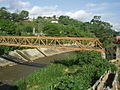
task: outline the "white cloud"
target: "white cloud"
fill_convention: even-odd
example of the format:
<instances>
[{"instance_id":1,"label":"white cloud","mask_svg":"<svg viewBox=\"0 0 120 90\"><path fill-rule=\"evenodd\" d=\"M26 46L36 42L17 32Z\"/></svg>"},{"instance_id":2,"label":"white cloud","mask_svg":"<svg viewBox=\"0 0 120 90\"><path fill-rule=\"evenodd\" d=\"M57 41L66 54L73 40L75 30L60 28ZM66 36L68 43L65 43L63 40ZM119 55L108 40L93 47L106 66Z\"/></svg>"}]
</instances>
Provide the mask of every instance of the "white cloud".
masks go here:
<instances>
[{"instance_id":1,"label":"white cloud","mask_svg":"<svg viewBox=\"0 0 120 90\"><path fill-rule=\"evenodd\" d=\"M111 23L112 26L113 24L113 29L117 31L120 31L120 23L109 22Z\"/></svg>"},{"instance_id":2,"label":"white cloud","mask_svg":"<svg viewBox=\"0 0 120 90\"><path fill-rule=\"evenodd\" d=\"M66 15L71 17L72 18L85 21L85 20L89 20L93 15L92 13L87 12L84 10L77 10L79 11L67 12L67 11L64 13L63 12L63 16L65 14Z\"/></svg>"},{"instance_id":3,"label":"white cloud","mask_svg":"<svg viewBox=\"0 0 120 90\"><path fill-rule=\"evenodd\" d=\"M108 8L110 8L108 7L112 4L108 3L89 3L85 5L87 9L88 10L93 12L94 11L99 11L102 10L100 11L104 10L103 11Z\"/></svg>"},{"instance_id":4,"label":"white cloud","mask_svg":"<svg viewBox=\"0 0 120 90\"><path fill-rule=\"evenodd\" d=\"M16 5L20 7L27 7L31 5L29 4L31 3L27 2L17 1L19 2L14 2L14 5Z\"/></svg>"},{"instance_id":5,"label":"white cloud","mask_svg":"<svg viewBox=\"0 0 120 90\"><path fill-rule=\"evenodd\" d=\"M33 16L31 17L35 16L34 17L41 16L49 16L50 14L50 17L55 10L56 12L57 6L57 5L53 6L46 6L42 7L38 6L34 6L30 9L28 9L28 10L30 14L30 16Z\"/></svg>"},{"instance_id":6,"label":"white cloud","mask_svg":"<svg viewBox=\"0 0 120 90\"><path fill-rule=\"evenodd\" d=\"M111 4L109 3L101 3L97 5L103 6L107 6Z\"/></svg>"},{"instance_id":7,"label":"white cloud","mask_svg":"<svg viewBox=\"0 0 120 90\"><path fill-rule=\"evenodd\" d=\"M10 2L9 4L11 11L14 10L25 10L29 11L30 15L30 17L45 16L51 16L56 15L58 16L63 15L70 16L72 18L82 21L90 21L95 15L102 16L102 18L106 20L107 18L107 20L111 18L110 17L114 14L112 13L106 12L105 14L104 10L109 8L112 5L109 3L89 3L85 5L85 9L83 9L85 10L81 9L74 11L70 11L72 10L68 11L58 10L58 6L57 5L53 6L35 6L31 7L33 6L28 2L27 1L25 2L18 0L9 0ZM114 29L120 29L120 24L118 23L112 23L112 24L114 27ZM113 3L112 6L120 5L120 3ZM4 0L0 0L0 2L2 1L6 1ZM104 12L101 12L102 11Z\"/></svg>"},{"instance_id":8,"label":"white cloud","mask_svg":"<svg viewBox=\"0 0 120 90\"><path fill-rule=\"evenodd\" d=\"M24 9L30 6L30 3L29 2L25 2L17 0L11 0L10 3L10 4L9 8L14 10L15 9Z\"/></svg>"},{"instance_id":9,"label":"white cloud","mask_svg":"<svg viewBox=\"0 0 120 90\"><path fill-rule=\"evenodd\" d=\"M93 14L88 12L84 10L72 11L67 11L57 10L58 5L57 7L57 5L53 6L45 6L43 7L35 6L28 10L30 14L30 17L45 16L50 16L57 15L58 16L63 15L70 16L72 18L85 21L86 20L91 18L92 16L93 18Z\"/></svg>"},{"instance_id":10,"label":"white cloud","mask_svg":"<svg viewBox=\"0 0 120 90\"><path fill-rule=\"evenodd\" d=\"M6 1L4 0L0 0L0 2Z\"/></svg>"},{"instance_id":11,"label":"white cloud","mask_svg":"<svg viewBox=\"0 0 120 90\"><path fill-rule=\"evenodd\" d=\"M58 16L63 15L70 16L72 18L85 21L86 20L91 19L89 18L93 17L93 14L84 10L70 11L57 10L58 8L58 6L57 5L53 6L42 6L44 7L38 6L34 6L30 8L29 6L30 6L30 3L28 2L19 1L15 0L11 0L10 6L11 10L16 10L16 9L20 10L23 9L29 11L30 15L30 17L45 16L50 16L57 15ZM28 6L29 8L27 8Z\"/></svg>"},{"instance_id":12,"label":"white cloud","mask_svg":"<svg viewBox=\"0 0 120 90\"><path fill-rule=\"evenodd\" d=\"M104 18L107 19L105 18L110 18L110 16L114 15L111 13L92 13L91 11L83 10L71 11L67 11L57 10L57 6L58 8L57 4L56 6L45 6L43 7L35 6L28 10L30 14L30 17L45 16L50 16L57 15L58 16L63 15L70 16L72 18L82 21L90 21L93 17L93 16L97 15L95 16L102 16L103 20ZM113 29L118 31L119 30L120 32L120 24L118 23L114 23L108 22L112 24L110 25L113 25Z\"/></svg>"},{"instance_id":13,"label":"white cloud","mask_svg":"<svg viewBox=\"0 0 120 90\"><path fill-rule=\"evenodd\" d=\"M89 3L84 6L89 7L95 7L97 5L93 3Z\"/></svg>"}]
</instances>

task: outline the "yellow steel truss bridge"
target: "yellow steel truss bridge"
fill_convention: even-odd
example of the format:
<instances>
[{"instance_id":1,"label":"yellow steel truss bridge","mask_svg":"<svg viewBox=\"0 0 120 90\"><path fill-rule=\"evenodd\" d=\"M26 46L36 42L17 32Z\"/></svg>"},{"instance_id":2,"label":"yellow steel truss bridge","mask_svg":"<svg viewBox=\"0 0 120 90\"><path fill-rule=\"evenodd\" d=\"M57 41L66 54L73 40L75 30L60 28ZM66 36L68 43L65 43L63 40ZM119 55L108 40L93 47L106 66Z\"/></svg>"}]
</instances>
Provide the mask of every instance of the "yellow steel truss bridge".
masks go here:
<instances>
[{"instance_id":1,"label":"yellow steel truss bridge","mask_svg":"<svg viewBox=\"0 0 120 90\"><path fill-rule=\"evenodd\" d=\"M0 36L0 45L12 46L25 47L29 47L44 48L53 48L60 49L75 50L80 50L91 51L95 51L104 52L105 50L102 45L102 44L99 40L98 38L94 38L78 37L42 37L26 36Z\"/></svg>"}]
</instances>

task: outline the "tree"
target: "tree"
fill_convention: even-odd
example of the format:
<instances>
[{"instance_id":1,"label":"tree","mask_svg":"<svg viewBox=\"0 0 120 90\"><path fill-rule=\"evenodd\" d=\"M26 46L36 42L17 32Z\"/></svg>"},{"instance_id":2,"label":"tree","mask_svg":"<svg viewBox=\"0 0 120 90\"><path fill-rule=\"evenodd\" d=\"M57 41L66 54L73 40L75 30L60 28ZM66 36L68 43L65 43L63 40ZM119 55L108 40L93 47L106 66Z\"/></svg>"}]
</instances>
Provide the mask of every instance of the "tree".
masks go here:
<instances>
[{"instance_id":1,"label":"tree","mask_svg":"<svg viewBox=\"0 0 120 90\"><path fill-rule=\"evenodd\" d=\"M58 18L60 19L69 19L71 17L67 16L63 16L63 15Z\"/></svg>"},{"instance_id":2,"label":"tree","mask_svg":"<svg viewBox=\"0 0 120 90\"><path fill-rule=\"evenodd\" d=\"M19 15L20 15L21 19L21 20L25 20L29 18L28 15L29 17L29 12L24 10L22 10Z\"/></svg>"},{"instance_id":3,"label":"tree","mask_svg":"<svg viewBox=\"0 0 120 90\"><path fill-rule=\"evenodd\" d=\"M94 16L93 19L96 20L100 20L101 16Z\"/></svg>"},{"instance_id":4,"label":"tree","mask_svg":"<svg viewBox=\"0 0 120 90\"><path fill-rule=\"evenodd\" d=\"M90 24L91 22L91 28L90 32L94 33L96 37L98 37L103 44L104 48L106 48L106 51L109 51L107 53L108 55L106 56L110 59L113 59L113 54L115 53L114 50L115 45L113 41L114 36L116 35L116 30L115 32L112 28L112 24L111 26L110 23L106 22L100 20L100 16L93 16L95 17L91 20Z\"/></svg>"},{"instance_id":5,"label":"tree","mask_svg":"<svg viewBox=\"0 0 120 90\"><path fill-rule=\"evenodd\" d=\"M2 7L1 6L0 11L6 11L8 9L6 7Z\"/></svg>"},{"instance_id":6,"label":"tree","mask_svg":"<svg viewBox=\"0 0 120 90\"><path fill-rule=\"evenodd\" d=\"M0 29L2 32L6 32L6 34L14 35L15 33L15 27L16 27L14 22L12 22L9 20L4 19L0 19Z\"/></svg>"},{"instance_id":7,"label":"tree","mask_svg":"<svg viewBox=\"0 0 120 90\"><path fill-rule=\"evenodd\" d=\"M56 15L53 15L53 19L56 20Z\"/></svg>"},{"instance_id":8,"label":"tree","mask_svg":"<svg viewBox=\"0 0 120 90\"><path fill-rule=\"evenodd\" d=\"M11 16L11 20L16 22L20 21L20 16L16 13L12 13Z\"/></svg>"},{"instance_id":9,"label":"tree","mask_svg":"<svg viewBox=\"0 0 120 90\"><path fill-rule=\"evenodd\" d=\"M42 16L38 16L37 19L42 19Z\"/></svg>"},{"instance_id":10,"label":"tree","mask_svg":"<svg viewBox=\"0 0 120 90\"><path fill-rule=\"evenodd\" d=\"M0 10L0 19L10 19L10 14L5 7L1 7Z\"/></svg>"}]
</instances>

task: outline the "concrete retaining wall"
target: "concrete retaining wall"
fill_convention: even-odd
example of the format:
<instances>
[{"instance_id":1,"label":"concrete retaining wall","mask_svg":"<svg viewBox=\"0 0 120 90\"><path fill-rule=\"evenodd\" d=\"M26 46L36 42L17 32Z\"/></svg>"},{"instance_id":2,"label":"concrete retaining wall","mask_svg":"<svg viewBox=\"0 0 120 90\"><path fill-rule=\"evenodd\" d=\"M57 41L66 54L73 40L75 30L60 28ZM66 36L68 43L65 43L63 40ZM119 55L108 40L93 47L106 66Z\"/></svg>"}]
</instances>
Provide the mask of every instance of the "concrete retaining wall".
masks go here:
<instances>
[{"instance_id":1,"label":"concrete retaining wall","mask_svg":"<svg viewBox=\"0 0 120 90\"><path fill-rule=\"evenodd\" d=\"M111 90L118 90L118 85L117 87L118 83L118 70L115 75L115 77L113 81Z\"/></svg>"},{"instance_id":2,"label":"concrete retaining wall","mask_svg":"<svg viewBox=\"0 0 120 90\"><path fill-rule=\"evenodd\" d=\"M112 82L112 87L107 86L106 88L106 84L105 86L107 79L108 79L110 74L111 74L111 71L107 71L99 78L101 79L97 80L95 84L90 88L87 90L118 90L118 86L117 88L118 82L118 78L117 80L118 76L118 70L115 74L115 77L113 77L114 79Z\"/></svg>"},{"instance_id":3,"label":"concrete retaining wall","mask_svg":"<svg viewBox=\"0 0 120 90\"><path fill-rule=\"evenodd\" d=\"M15 65L15 63L8 61L0 57L0 67L3 67L8 65L11 66Z\"/></svg>"},{"instance_id":4,"label":"concrete retaining wall","mask_svg":"<svg viewBox=\"0 0 120 90\"><path fill-rule=\"evenodd\" d=\"M32 49L22 50L18 50L12 51L8 54L15 57L16 57L25 61L33 61L40 58L47 56L51 56L57 54L68 52L70 52L70 50L60 50L54 49L42 48L38 48L36 49Z\"/></svg>"},{"instance_id":5,"label":"concrete retaining wall","mask_svg":"<svg viewBox=\"0 0 120 90\"><path fill-rule=\"evenodd\" d=\"M110 72L111 71L107 71L98 79L100 80L97 80L95 84L90 88L87 90L103 90L100 88L103 88L104 84L107 79Z\"/></svg>"},{"instance_id":6,"label":"concrete retaining wall","mask_svg":"<svg viewBox=\"0 0 120 90\"><path fill-rule=\"evenodd\" d=\"M36 48L34 49L28 49L20 50L16 50L9 52L9 56L10 55L17 58L26 62L27 61L34 61L34 60L48 56L51 56L57 54L68 52L72 51L70 50L60 50L56 49L42 48ZM2 66L2 67L7 65L11 65L9 64L13 63L2 58L0 58L0 66Z\"/></svg>"}]
</instances>

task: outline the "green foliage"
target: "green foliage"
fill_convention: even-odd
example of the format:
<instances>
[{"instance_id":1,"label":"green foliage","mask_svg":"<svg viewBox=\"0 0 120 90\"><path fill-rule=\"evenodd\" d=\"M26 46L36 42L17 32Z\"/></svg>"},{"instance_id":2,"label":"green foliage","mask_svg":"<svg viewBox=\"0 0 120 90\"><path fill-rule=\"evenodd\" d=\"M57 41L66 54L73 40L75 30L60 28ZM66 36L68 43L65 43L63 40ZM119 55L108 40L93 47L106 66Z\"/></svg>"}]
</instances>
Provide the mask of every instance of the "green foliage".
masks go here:
<instances>
[{"instance_id":1,"label":"green foliage","mask_svg":"<svg viewBox=\"0 0 120 90\"><path fill-rule=\"evenodd\" d=\"M55 61L56 65L58 63L64 64L62 65L68 66L77 65L79 63L76 61L78 58L78 56L76 55L71 55L73 56L69 56L63 59L64 60L59 60Z\"/></svg>"},{"instance_id":2,"label":"green foliage","mask_svg":"<svg viewBox=\"0 0 120 90\"><path fill-rule=\"evenodd\" d=\"M60 64L55 65L57 64L52 64L47 67L42 69L41 69L36 72L34 72L34 73L30 75L26 78L17 82L18 87L19 85L20 90L24 90L21 88L26 88L30 90L32 88L34 88L34 86L39 86L36 88L43 88L51 86L51 85L57 81L57 78L64 76L66 73L65 74L64 70L66 67ZM21 87L21 85L24 85L22 84L27 84L25 85ZM45 90L44 88L43 90Z\"/></svg>"},{"instance_id":3,"label":"green foliage","mask_svg":"<svg viewBox=\"0 0 120 90\"><path fill-rule=\"evenodd\" d=\"M79 28L74 26L73 24L72 26L70 25L66 26L61 24L47 23L46 23L43 28L43 32L48 36L60 36L65 37L65 36L69 37L73 36L71 37L95 37L94 34L81 31L80 29L79 31Z\"/></svg>"},{"instance_id":4,"label":"green foliage","mask_svg":"<svg viewBox=\"0 0 120 90\"><path fill-rule=\"evenodd\" d=\"M76 84L73 80L72 80L68 78L64 78L66 79L62 79L58 84L57 86L56 84L54 88L58 90L65 90L76 89L74 88Z\"/></svg>"},{"instance_id":5,"label":"green foliage","mask_svg":"<svg viewBox=\"0 0 120 90\"><path fill-rule=\"evenodd\" d=\"M49 36L60 36L60 34L62 31L62 26L60 25L49 23L43 26L45 27L43 28L44 32L45 33Z\"/></svg>"},{"instance_id":6,"label":"green foliage","mask_svg":"<svg viewBox=\"0 0 120 90\"><path fill-rule=\"evenodd\" d=\"M112 64L110 64L111 70L112 72L116 72L118 68L114 65Z\"/></svg>"},{"instance_id":7,"label":"green foliage","mask_svg":"<svg viewBox=\"0 0 120 90\"><path fill-rule=\"evenodd\" d=\"M7 54L11 51L18 49L20 50L21 49L28 49L28 47L20 47L8 46L4 46L0 45L0 55L5 54Z\"/></svg>"},{"instance_id":8,"label":"green foliage","mask_svg":"<svg viewBox=\"0 0 120 90\"><path fill-rule=\"evenodd\" d=\"M5 33L14 35L15 33L15 27L16 29L15 23L10 21L11 20L1 19L0 20L0 31L7 32Z\"/></svg>"},{"instance_id":9,"label":"green foliage","mask_svg":"<svg viewBox=\"0 0 120 90\"><path fill-rule=\"evenodd\" d=\"M20 17L19 14L15 13L12 13L11 16L11 20L16 21L14 22L19 22L20 21Z\"/></svg>"},{"instance_id":10,"label":"green foliage","mask_svg":"<svg viewBox=\"0 0 120 90\"><path fill-rule=\"evenodd\" d=\"M119 73L118 78L119 84L120 82L120 75Z\"/></svg>"},{"instance_id":11,"label":"green foliage","mask_svg":"<svg viewBox=\"0 0 120 90\"><path fill-rule=\"evenodd\" d=\"M33 30L33 26L31 22L27 21L22 21L16 24L16 35L21 36L27 36L31 35L34 36L32 34Z\"/></svg>"},{"instance_id":12,"label":"green foliage","mask_svg":"<svg viewBox=\"0 0 120 90\"><path fill-rule=\"evenodd\" d=\"M78 80L73 80L75 84L76 81L79 81L76 83L79 83L80 87L82 84L82 87L86 87L86 89L82 89L75 87L77 86L73 86L73 88L78 88L76 89L74 90L86 90L92 86L96 81L97 80L101 77L100 76L104 74L105 72L106 71L110 69L114 72L115 71L117 70L116 66L109 63L108 60L104 59L101 58L100 53L96 52L88 52L84 51L82 52L78 52L78 54L74 56L70 56L70 57L63 59L65 60L59 61L56 63L60 63L64 65L68 66L69 69L71 66L77 65L80 67L75 69L76 71L77 72L73 71L75 72L70 72L70 70L68 71L70 76L70 77L74 77L74 79L78 78L76 79ZM63 78L55 88L66 88L66 85L68 88L67 84L68 86L71 82L70 80L69 82L69 78L66 84L65 82L66 82L65 78L64 80ZM83 82L88 82L86 83L81 83ZM68 90L70 89L65 89ZM65 86L64 84L65 83Z\"/></svg>"},{"instance_id":13,"label":"green foliage","mask_svg":"<svg viewBox=\"0 0 120 90\"><path fill-rule=\"evenodd\" d=\"M20 18L23 20L28 19L29 13L28 11L22 10L20 13Z\"/></svg>"},{"instance_id":14,"label":"green foliage","mask_svg":"<svg viewBox=\"0 0 120 90\"><path fill-rule=\"evenodd\" d=\"M107 58L110 59L114 58L115 51L114 49L115 45L113 39L116 34L116 33L112 28L112 27L109 23L101 21L100 19L101 17L100 16L96 16L89 22L84 22L78 21L73 19L68 16L61 16L57 19L55 15L52 17L42 17L40 16L36 19L29 21L29 12L24 10L23 10L19 13L10 13L5 7L1 7L0 10L0 35L5 35L9 36L13 35L20 36L34 36L32 32L34 27L35 33L36 33L40 34L39 35L51 36L68 37L95 37L99 38L107 52ZM77 53L77 55L70 56L64 59L65 60L58 61L53 64L52 64L46 68L42 69L41 69L24 79L17 82L17 84L20 88L20 90L26 90L24 89L35 90L39 90L37 89L46 90L87 90L90 86L94 84L97 79L107 70L110 69L115 72L116 68L116 67L108 62L108 60L104 59L102 59L100 53L96 52L90 52L82 51ZM22 48L16 47L0 46L0 54L8 54L10 50L11 51L17 49L24 49ZM50 22L56 20L60 23L52 23Z\"/></svg>"},{"instance_id":15,"label":"green foliage","mask_svg":"<svg viewBox=\"0 0 120 90\"><path fill-rule=\"evenodd\" d=\"M100 53L96 52L91 52L85 51L77 52L77 54L75 55L70 56L65 58L65 59L58 61L53 64L52 64L45 68L41 69L24 79L17 82L17 86L22 90L22 88L25 88L31 90L38 90L36 89L43 90L86 90L92 86L100 77L102 75L108 70L113 68L117 68L113 65L112 65L107 61L109 60L103 59L101 58ZM24 87L22 87L20 86L24 84Z\"/></svg>"},{"instance_id":16,"label":"green foliage","mask_svg":"<svg viewBox=\"0 0 120 90\"><path fill-rule=\"evenodd\" d=\"M20 22L18 21L28 20L29 16L28 18L29 15L29 12L24 10L23 10L19 13L11 13L6 9L8 8L2 7L0 9L0 19L6 19L11 21Z\"/></svg>"},{"instance_id":17,"label":"green foliage","mask_svg":"<svg viewBox=\"0 0 120 90\"><path fill-rule=\"evenodd\" d=\"M22 36L20 35L26 36L30 35L30 36L34 35L32 33L33 28L31 24L32 23L30 23L26 21L21 21L20 18L21 18L19 14L15 13L12 13L8 12L6 8L2 7L1 9L0 7L0 37L1 35L4 36ZM8 52L16 49L22 49L24 48L15 47L1 46L0 45L0 50L1 50L0 54L8 54ZM24 15L23 14L24 18L23 16L24 19L28 17ZM22 14L24 12L21 12L21 16Z\"/></svg>"},{"instance_id":18,"label":"green foliage","mask_svg":"<svg viewBox=\"0 0 120 90\"><path fill-rule=\"evenodd\" d=\"M114 43L114 39L113 39L116 34L117 34L115 30L112 29L112 25L110 25L110 23L102 21L101 22L100 17L95 16L91 21L91 23L90 21L91 25L90 28L91 26L90 32L93 32L94 33L96 37L98 37L103 44L104 46L105 49L106 47L107 55L108 60L109 59L113 59L115 57L113 56L115 53L115 48L114 50L115 44ZM95 19L98 18L99 18L99 19Z\"/></svg>"},{"instance_id":19,"label":"green foliage","mask_svg":"<svg viewBox=\"0 0 120 90\"><path fill-rule=\"evenodd\" d=\"M113 59L114 57L115 52L114 48L115 46L113 38L115 37L113 36L117 34L116 33L112 28L112 25L111 25L108 23L100 20L101 17L100 16L96 16L89 22L83 22L76 20L73 19L68 16L61 16L57 19L55 15L52 17L46 17L38 16L38 18L30 21L28 20L29 18L29 12L24 10L23 10L19 13L12 13L7 10L7 9L8 8L2 7L0 9L0 34L3 35L11 35L22 36L20 35L26 36L33 35L32 32L34 27L35 32L39 34L40 35L52 36L69 37L95 37L99 38L101 42L102 42L104 46L103 46L106 50L107 58L109 59ZM51 23L51 21L53 21L56 20L60 23Z\"/></svg>"},{"instance_id":20,"label":"green foliage","mask_svg":"<svg viewBox=\"0 0 120 90\"><path fill-rule=\"evenodd\" d=\"M87 90L89 86L88 83L84 80L83 79L83 78L75 76L77 77L77 78L70 76L66 76L62 78L61 78L58 83L53 86L54 89L52 90ZM83 82L81 82L82 79ZM86 87L85 88L85 86L86 86Z\"/></svg>"},{"instance_id":21,"label":"green foliage","mask_svg":"<svg viewBox=\"0 0 120 90\"><path fill-rule=\"evenodd\" d=\"M7 8L3 7L1 7L0 10L0 19L10 19L10 12L7 11Z\"/></svg>"}]
</instances>

